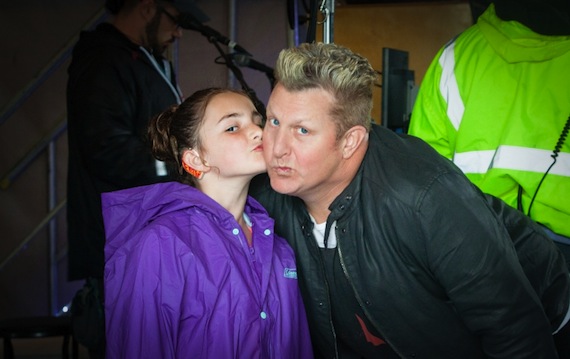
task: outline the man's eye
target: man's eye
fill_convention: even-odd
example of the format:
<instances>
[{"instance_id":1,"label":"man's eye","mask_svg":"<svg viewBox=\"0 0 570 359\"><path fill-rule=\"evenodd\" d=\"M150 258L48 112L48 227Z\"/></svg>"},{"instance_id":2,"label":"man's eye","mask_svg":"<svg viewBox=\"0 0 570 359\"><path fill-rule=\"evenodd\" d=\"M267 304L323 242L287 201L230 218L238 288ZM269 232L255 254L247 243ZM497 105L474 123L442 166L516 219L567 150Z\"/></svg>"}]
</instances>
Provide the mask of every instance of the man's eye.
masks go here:
<instances>
[{"instance_id":1,"label":"man's eye","mask_svg":"<svg viewBox=\"0 0 570 359\"><path fill-rule=\"evenodd\" d=\"M227 127L226 132L233 132L237 131L238 127L239 126L232 126L228 128Z\"/></svg>"},{"instance_id":2,"label":"man's eye","mask_svg":"<svg viewBox=\"0 0 570 359\"><path fill-rule=\"evenodd\" d=\"M272 118L268 120L269 123L274 126L279 126L279 120L275 119L276 118Z\"/></svg>"},{"instance_id":3,"label":"man's eye","mask_svg":"<svg viewBox=\"0 0 570 359\"><path fill-rule=\"evenodd\" d=\"M305 128L300 127L299 129L298 127L298 132L303 135L305 135L309 133L309 131Z\"/></svg>"}]
</instances>

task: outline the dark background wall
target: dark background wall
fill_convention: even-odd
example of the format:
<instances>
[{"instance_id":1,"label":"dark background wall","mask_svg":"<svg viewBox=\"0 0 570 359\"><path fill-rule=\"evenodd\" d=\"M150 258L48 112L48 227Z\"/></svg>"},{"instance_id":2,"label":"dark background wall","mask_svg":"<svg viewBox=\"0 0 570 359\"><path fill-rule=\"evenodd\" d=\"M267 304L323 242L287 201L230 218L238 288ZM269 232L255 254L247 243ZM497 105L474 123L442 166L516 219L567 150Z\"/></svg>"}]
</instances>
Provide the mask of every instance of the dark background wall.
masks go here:
<instances>
[{"instance_id":1,"label":"dark background wall","mask_svg":"<svg viewBox=\"0 0 570 359\"><path fill-rule=\"evenodd\" d=\"M6 261L44 218L48 212L48 179L50 174L55 182L55 206L65 200L67 140L64 130L53 143L51 158L55 159L55 165L50 173L48 152L41 152L21 175L9 182L5 177L34 146L65 120L65 90L67 59L58 64L53 61L74 42L80 30L102 15L102 0L0 0L0 7L0 114L5 114L19 95L30 93L13 114L0 122L0 175L4 181L0 190L0 319L15 316L52 314L68 303L81 283L67 282L65 206L56 217L55 233L56 271L54 303L50 304L48 250L48 229L41 229L17 255ZM374 67L381 70L381 47L391 47L409 51L411 68L414 72L418 84L439 47L472 23L469 1L402 1L366 3L349 3L340 1L335 5L334 26L334 42L347 46L369 58ZM280 49L293 45L294 33L289 26L286 0L196 0L198 4L211 19L207 25L235 40L252 54L255 59L272 67ZM187 31L171 56L177 61L181 88L186 95L205 86L229 84L239 88L225 66L213 63L220 53L199 32ZM262 72L244 68L243 73L248 84L263 102L267 101L270 91L269 81ZM32 92L27 91L31 82L40 76L49 65L54 65L54 69L38 89ZM374 119L379 123L381 88L375 94ZM317 38L321 40L323 29L321 25L317 30ZM300 3L301 16L306 13Z\"/></svg>"}]
</instances>

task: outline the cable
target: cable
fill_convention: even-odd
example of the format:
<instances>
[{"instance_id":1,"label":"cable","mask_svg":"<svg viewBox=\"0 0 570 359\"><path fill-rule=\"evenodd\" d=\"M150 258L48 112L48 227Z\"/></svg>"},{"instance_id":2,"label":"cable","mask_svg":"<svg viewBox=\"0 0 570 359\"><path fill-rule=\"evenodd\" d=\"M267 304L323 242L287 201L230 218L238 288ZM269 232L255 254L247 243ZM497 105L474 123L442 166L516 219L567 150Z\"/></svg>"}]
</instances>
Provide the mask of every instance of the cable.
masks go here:
<instances>
[{"instance_id":1,"label":"cable","mask_svg":"<svg viewBox=\"0 0 570 359\"><path fill-rule=\"evenodd\" d=\"M542 177L536 189L532 198L527 212L527 216L530 217L530 214L532 206L540 188L544 180L549 172L555 164L557 160L558 155L567 137L570 130L570 116L566 122L561 133L551 156L553 160L552 164L548 168ZM519 191L518 202L519 210L522 206L521 201L522 188L519 184Z\"/></svg>"}]
</instances>

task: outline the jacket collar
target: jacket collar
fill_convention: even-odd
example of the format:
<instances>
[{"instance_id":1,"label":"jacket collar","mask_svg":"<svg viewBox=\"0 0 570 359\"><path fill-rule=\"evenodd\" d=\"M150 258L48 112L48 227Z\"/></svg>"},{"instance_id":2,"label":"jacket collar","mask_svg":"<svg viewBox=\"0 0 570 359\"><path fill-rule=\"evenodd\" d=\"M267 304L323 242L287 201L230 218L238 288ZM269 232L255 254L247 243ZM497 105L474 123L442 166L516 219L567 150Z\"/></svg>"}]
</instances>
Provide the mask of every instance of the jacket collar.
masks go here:
<instances>
[{"instance_id":1,"label":"jacket collar","mask_svg":"<svg viewBox=\"0 0 570 359\"><path fill-rule=\"evenodd\" d=\"M330 212L327 222L331 223L343 217L345 214L355 210L356 204L356 199L361 190L364 167L366 166L368 155L367 153L356 174L348 186L344 189L340 195L336 197L329 207Z\"/></svg>"}]
</instances>

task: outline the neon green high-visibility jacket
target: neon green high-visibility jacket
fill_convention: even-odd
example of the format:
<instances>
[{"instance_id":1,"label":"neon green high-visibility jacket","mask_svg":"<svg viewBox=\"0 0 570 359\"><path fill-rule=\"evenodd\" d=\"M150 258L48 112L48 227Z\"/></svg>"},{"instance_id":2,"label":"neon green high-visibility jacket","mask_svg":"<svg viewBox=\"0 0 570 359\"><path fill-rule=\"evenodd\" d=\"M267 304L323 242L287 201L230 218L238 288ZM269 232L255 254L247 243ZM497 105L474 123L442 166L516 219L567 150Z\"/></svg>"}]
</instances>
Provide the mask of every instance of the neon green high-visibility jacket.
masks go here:
<instances>
[{"instance_id":1,"label":"neon green high-visibility jacket","mask_svg":"<svg viewBox=\"0 0 570 359\"><path fill-rule=\"evenodd\" d=\"M570 137L563 142L562 133L570 115L570 36L545 36L537 34L518 22L498 19L492 4L480 17L478 21L439 51L424 77L412 112L409 133L422 138L443 155L450 159L484 192L495 195L516 208L520 185L522 210L532 218L558 234L570 237ZM556 161L540 185L541 179L554 161L552 154L559 143Z\"/></svg>"}]
</instances>

